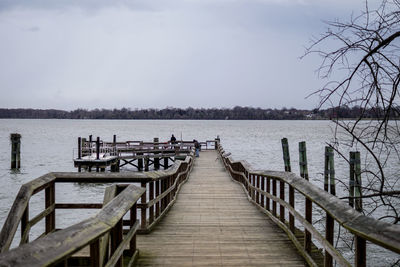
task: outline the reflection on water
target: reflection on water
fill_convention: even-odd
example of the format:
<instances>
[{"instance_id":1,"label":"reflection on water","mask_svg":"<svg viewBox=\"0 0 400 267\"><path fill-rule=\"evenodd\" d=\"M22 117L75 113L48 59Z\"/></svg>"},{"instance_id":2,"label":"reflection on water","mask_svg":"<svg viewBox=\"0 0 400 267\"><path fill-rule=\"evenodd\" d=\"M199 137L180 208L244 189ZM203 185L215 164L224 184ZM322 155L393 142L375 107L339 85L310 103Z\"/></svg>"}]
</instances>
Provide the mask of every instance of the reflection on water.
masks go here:
<instances>
[{"instance_id":1,"label":"reflection on water","mask_svg":"<svg viewBox=\"0 0 400 267\"><path fill-rule=\"evenodd\" d=\"M225 149L231 153L235 159L245 159L256 169L283 170L283 164L280 139L284 137L288 138L289 142L293 172L299 173L298 162L298 142L307 141L307 154L309 165L310 180L322 188L324 157L324 145L333 139L333 124L327 121L181 121L161 120L157 121L105 120L23 120L0 120L0 177L1 181L0 194L0 225L3 225L9 210L20 187L24 183L49 172L58 171L77 171L73 166L73 151L77 146L77 140L78 136L87 137L91 134L95 137L100 136L103 140L111 141L113 135L117 134L117 141L137 140L152 141L154 137L158 137L161 142L168 140L173 133L178 139L189 140L197 139L202 141L213 140L218 134ZM63 184L56 187L56 202L80 201L97 203L102 202L104 189L108 185L100 184L88 186L83 186L79 184ZM21 171L10 171L10 146L9 135L14 132L22 134L21 159ZM57 228L63 227L95 213L95 211L76 211L65 215L63 222L57 221ZM346 162L336 157L335 162L337 178L348 177L348 167ZM32 203L31 212L33 217L36 210L42 209L43 200L39 195ZM338 195L343 194L342 185L338 185Z\"/></svg>"}]
</instances>

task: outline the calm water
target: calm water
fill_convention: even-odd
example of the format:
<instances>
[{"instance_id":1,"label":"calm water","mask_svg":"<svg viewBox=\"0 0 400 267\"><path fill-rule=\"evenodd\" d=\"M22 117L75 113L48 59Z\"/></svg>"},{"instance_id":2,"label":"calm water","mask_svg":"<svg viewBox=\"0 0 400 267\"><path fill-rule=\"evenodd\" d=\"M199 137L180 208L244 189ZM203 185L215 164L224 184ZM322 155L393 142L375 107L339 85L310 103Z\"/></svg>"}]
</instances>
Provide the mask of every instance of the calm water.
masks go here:
<instances>
[{"instance_id":1,"label":"calm water","mask_svg":"<svg viewBox=\"0 0 400 267\"><path fill-rule=\"evenodd\" d=\"M2 226L17 193L21 185L48 172L57 171L77 171L73 166L73 151L77 146L77 136L87 137L91 134L95 137L100 136L103 140L111 141L113 134L117 134L117 140L123 141L130 140L152 141L154 137L159 137L160 141L168 141L172 133L179 139L188 140L197 139L202 141L213 140L218 134L225 150L231 152L235 159L245 159L256 169L283 170L283 164L280 139L284 137L288 137L292 162L292 170L298 173L298 142L307 141L307 153L309 165L310 179L321 187L321 183L324 163L324 147L333 137L332 123L328 121L169 121L128 121L106 120L0 120L0 225ZM105 185L101 184L89 186L84 186L77 184L57 186L56 201L61 202L81 201L101 202ZM17 172L10 171L10 146L9 135L14 132L20 133L22 137L21 159L22 169ZM63 224L57 221L57 228L63 228L96 212L86 212L63 213ZM348 173L348 167L344 161L335 157L336 177L346 177ZM32 200L31 216L36 215L35 211L42 209L43 203L43 196L39 195ZM41 232L44 225L38 225L37 233ZM383 266L388 265L380 260L379 265Z\"/></svg>"}]
</instances>

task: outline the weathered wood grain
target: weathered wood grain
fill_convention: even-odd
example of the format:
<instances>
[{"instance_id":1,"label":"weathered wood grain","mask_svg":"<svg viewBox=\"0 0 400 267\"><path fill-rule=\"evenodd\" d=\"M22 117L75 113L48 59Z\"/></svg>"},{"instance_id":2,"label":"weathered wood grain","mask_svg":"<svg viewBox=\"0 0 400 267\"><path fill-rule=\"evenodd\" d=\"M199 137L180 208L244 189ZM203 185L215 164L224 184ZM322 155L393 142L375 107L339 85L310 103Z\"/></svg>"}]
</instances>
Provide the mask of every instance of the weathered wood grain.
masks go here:
<instances>
[{"instance_id":1,"label":"weathered wood grain","mask_svg":"<svg viewBox=\"0 0 400 267\"><path fill-rule=\"evenodd\" d=\"M51 174L46 174L21 186L13 205L10 210L9 214L0 233L0 253L4 252L8 250L11 244L18 227L20 221L29 203L29 200L32 195L40 189L46 188L50 182L55 180L55 176Z\"/></svg>"},{"instance_id":2,"label":"weathered wood grain","mask_svg":"<svg viewBox=\"0 0 400 267\"><path fill-rule=\"evenodd\" d=\"M110 231L114 229L115 225L121 221L123 217L137 201L145 191L143 189L130 185L114 199L106 204L100 212L95 216L67 228L48 235L29 243L1 254L0 255L0 266L47 266L57 264L81 249L89 245ZM131 240L127 240L119 245L121 247L115 248L119 256L122 250ZM132 237L138 228L135 225L134 229L129 232L128 237Z\"/></svg>"},{"instance_id":3,"label":"weathered wood grain","mask_svg":"<svg viewBox=\"0 0 400 267\"><path fill-rule=\"evenodd\" d=\"M305 263L283 231L255 208L248 200L240 186L233 182L223 167L216 152L212 151L203 152L196 160L188 182L183 185L176 201L168 213L159 223L150 234L137 236L138 247L140 251L138 266L267 266L304 266Z\"/></svg>"},{"instance_id":4,"label":"weathered wood grain","mask_svg":"<svg viewBox=\"0 0 400 267\"><path fill-rule=\"evenodd\" d=\"M252 170L251 166L246 161L235 161L230 157L225 157L227 154L220 146L219 151L220 153L232 170L232 175L237 180L243 183L246 188L253 186L240 176L246 177L245 172L249 175L260 175L276 181L283 181L292 186L295 190L303 195L321 208L330 216L345 228L357 236L395 252L400 254L400 226L387 223L365 216L358 212L336 197L317 187L293 173L274 171L262 171ZM264 192L257 188L254 189L270 199L271 195ZM273 209L273 215L276 216L276 214ZM274 197L277 194L273 193ZM277 198L272 198L273 200Z\"/></svg>"}]
</instances>

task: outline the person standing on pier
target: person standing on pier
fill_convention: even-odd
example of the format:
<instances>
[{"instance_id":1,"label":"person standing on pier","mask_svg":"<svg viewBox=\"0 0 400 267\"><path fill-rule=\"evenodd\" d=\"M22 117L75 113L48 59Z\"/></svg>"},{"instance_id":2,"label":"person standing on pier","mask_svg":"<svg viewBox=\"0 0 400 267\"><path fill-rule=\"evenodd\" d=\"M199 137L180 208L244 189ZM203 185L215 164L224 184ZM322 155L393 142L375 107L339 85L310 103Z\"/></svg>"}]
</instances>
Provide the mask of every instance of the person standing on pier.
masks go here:
<instances>
[{"instance_id":1,"label":"person standing on pier","mask_svg":"<svg viewBox=\"0 0 400 267\"><path fill-rule=\"evenodd\" d=\"M194 139L193 141L195 149L195 153L196 157L199 157L200 145L200 143L196 140Z\"/></svg>"},{"instance_id":2,"label":"person standing on pier","mask_svg":"<svg viewBox=\"0 0 400 267\"><path fill-rule=\"evenodd\" d=\"M174 135L172 134L170 141L171 144L175 144L176 143L176 139Z\"/></svg>"}]
</instances>

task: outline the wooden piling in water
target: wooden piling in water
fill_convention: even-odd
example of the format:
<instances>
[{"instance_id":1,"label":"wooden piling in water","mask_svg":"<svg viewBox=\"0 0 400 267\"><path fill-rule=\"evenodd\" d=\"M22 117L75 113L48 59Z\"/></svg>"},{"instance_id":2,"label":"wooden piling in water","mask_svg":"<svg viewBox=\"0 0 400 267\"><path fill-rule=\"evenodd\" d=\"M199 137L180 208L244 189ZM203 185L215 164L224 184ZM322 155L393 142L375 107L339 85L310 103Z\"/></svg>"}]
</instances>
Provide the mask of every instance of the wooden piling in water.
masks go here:
<instances>
[{"instance_id":1,"label":"wooden piling in water","mask_svg":"<svg viewBox=\"0 0 400 267\"><path fill-rule=\"evenodd\" d=\"M21 135L17 133L13 133L10 135L11 147L11 169L19 169L21 164L20 152L21 142Z\"/></svg>"},{"instance_id":2,"label":"wooden piling in water","mask_svg":"<svg viewBox=\"0 0 400 267\"><path fill-rule=\"evenodd\" d=\"M289 151L289 147L287 138L282 138L284 139L281 139L283 153L284 167L285 171L290 172L291 172L290 157Z\"/></svg>"},{"instance_id":3,"label":"wooden piling in water","mask_svg":"<svg viewBox=\"0 0 400 267\"><path fill-rule=\"evenodd\" d=\"M325 160L324 181L324 189L326 192L330 192L332 195L336 195L335 188L335 178L334 159L334 155L333 148L326 146L325 149Z\"/></svg>"}]
</instances>

